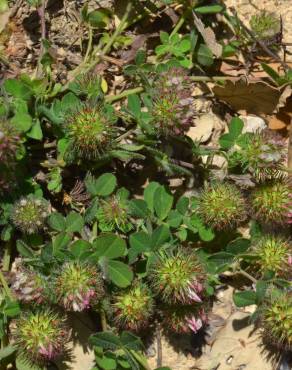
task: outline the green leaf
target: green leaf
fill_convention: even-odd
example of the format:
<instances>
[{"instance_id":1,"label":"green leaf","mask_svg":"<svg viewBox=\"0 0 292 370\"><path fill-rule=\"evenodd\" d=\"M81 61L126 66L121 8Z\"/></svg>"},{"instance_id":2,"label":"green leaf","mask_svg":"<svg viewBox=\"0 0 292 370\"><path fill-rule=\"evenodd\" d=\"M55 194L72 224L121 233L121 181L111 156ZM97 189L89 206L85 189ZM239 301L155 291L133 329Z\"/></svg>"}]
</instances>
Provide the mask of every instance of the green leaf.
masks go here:
<instances>
[{"instance_id":1,"label":"green leaf","mask_svg":"<svg viewBox=\"0 0 292 370\"><path fill-rule=\"evenodd\" d=\"M71 240L71 238L67 233L63 232L60 233L54 237L52 239L53 255L57 255L59 251L67 246Z\"/></svg>"},{"instance_id":2,"label":"green leaf","mask_svg":"<svg viewBox=\"0 0 292 370\"><path fill-rule=\"evenodd\" d=\"M161 31L160 32L160 39L163 44L168 44L169 42L169 36L167 32Z\"/></svg>"},{"instance_id":3,"label":"green leaf","mask_svg":"<svg viewBox=\"0 0 292 370\"><path fill-rule=\"evenodd\" d=\"M88 241L79 239L81 240L74 241L70 246L70 250L74 257L78 259L79 258L85 253L91 250L91 245Z\"/></svg>"},{"instance_id":4,"label":"green leaf","mask_svg":"<svg viewBox=\"0 0 292 370\"><path fill-rule=\"evenodd\" d=\"M178 201L176 205L176 209L183 215L185 215L188 210L189 204L189 199L187 197L183 196L178 200Z\"/></svg>"},{"instance_id":5,"label":"green leaf","mask_svg":"<svg viewBox=\"0 0 292 370\"><path fill-rule=\"evenodd\" d=\"M16 243L17 250L21 256L28 258L34 258L35 255L34 254L33 250L28 246L21 240L17 240Z\"/></svg>"},{"instance_id":6,"label":"green leaf","mask_svg":"<svg viewBox=\"0 0 292 370\"><path fill-rule=\"evenodd\" d=\"M194 9L195 12L201 14L215 14L220 12L224 9L223 6L219 5L207 5L209 6L204 6L198 7Z\"/></svg>"},{"instance_id":7,"label":"green leaf","mask_svg":"<svg viewBox=\"0 0 292 370\"><path fill-rule=\"evenodd\" d=\"M81 215L73 211L72 210L66 218L66 231L70 233L79 232L80 234L84 225L84 221Z\"/></svg>"},{"instance_id":8,"label":"green leaf","mask_svg":"<svg viewBox=\"0 0 292 370\"><path fill-rule=\"evenodd\" d=\"M149 209L153 212L154 212L154 195L156 191L160 186L159 183L155 182L150 182L144 191L144 200L145 200L147 204Z\"/></svg>"},{"instance_id":9,"label":"green leaf","mask_svg":"<svg viewBox=\"0 0 292 370\"><path fill-rule=\"evenodd\" d=\"M243 307L251 305L256 304L256 292L252 291L241 291L243 292L238 292L234 293L233 298L234 302L237 307Z\"/></svg>"},{"instance_id":10,"label":"green leaf","mask_svg":"<svg viewBox=\"0 0 292 370\"><path fill-rule=\"evenodd\" d=\"M179 227L182 221L183 217L177 210L171 210L169 213L168 217L166 221L169 226L172 227L176 228Z\"/></svg>"},{"instance_id":11,"label":"green leaf","mask_svg":"<svg viewBox=\"0 0 292 370\"><path fill-rule=\"evenodd\" d=\"M37 140L41 140L43 139L43 135L41 127L40 122L38 119L33 125L30 130L27 134L27 136L33 139Z\"/></svg>"},{"instance_id":12,"label":"green leaf","mask_svg":"<svg viewBox=\"0 0 292 370\"><path fill-rule=\"evenodd\" d=\"M146 60L147 55L145 50L143 49L139 49L141 50L138 50L135 58L135 62L137 66L140 66L147 61Z\"/></svg>"},{"instance_id":13,"label":"green leaf","mask_svg":"<svg viewBox=\"0 0 292 370\"><path fill-rule=\"evenodd\" d=\"M128 254L129 258L129 262L130 264L134 262L139 254L146 252L151 250L152 241L150 235L142 231L141 232L137 232L130 235L129 240L130 247Z\"/></svg>"},{"instance_id":14,"label":"green leaf","mask_svg":"<svg viewBox=\"0 0 292 370\"><path fill-rule=\"evenodd\" d=\"M256 284L256 296L257 304L260 304L264 299L266 295L267 289L269 288L270 284L270 282L266 281L259 280Z\"/></svg>"},{"instance_id":15,"label":"green leaf","mask_svg":"<svg viewBox=\"0 0 292 370\"><path fill-rule=\"evenodd\" d=\"M149 211L147 205L147 204L144 200L140 199L132 199L129 203L129 210L131 215L135 217L141 218L145 218L149 216Z\"/></svg>"},{"instance_id":16,"label":"green leaf","mask_svg":"<svg viewBox=\"0 0 292 370\"><path fill-rule=\"evenodd\" d=\"M93 246L95 250L94 256L99 257L106 257L109 259L113 259L118 258L124 256L127 248L126 247L126 243L123 239L118 236L114 234L108 233L110 234L105 234L97 237L93 242Z\"/></svg>"},{"instance_id":17,"label":"green leaf","mask_svg":"<svg viewBox=\"0 0 292 370\"><path fill-rule=\"evenodd\" d=\"M20 111L18 112L17 112L11 120L11 121L16 127L16 128L22 132L26 132L31 128L32 124L32 117L27 113Z\"/></svg>"},{"instance_id":18,"label":"green leaf","mask_svg":"<svg viewBox=\"0 0 292 370\"><path fill-rule=\"evenodd\" d=\"M48 224L53 230L60 231L64 231L66 228L66 222L65 218L59 213L55 212L51 214L48 219Z\"/></svg>"},{"instance_id":19,"label":"green leaf","mask_svg":"<svg viewBox=\"0 0 292 370\"><path fill-rule=\"evenodd\" d=\"M109 260L108 263L107 267L108 271L108 276L112 281L114 284L121 288L125 288L129 286L131 283L133 279L133 273L129 266L125 264L122 262L113 260Z\"/></svg>"},{"instance_id":20,"label":"green leaf","mask_svg":"<svg viewBox=\"0 0 292 370\"><path fill-rule=\"evenodd\" d=\"M198 51L197 56L198 63L204 66L208 67L212 65L214 60L212 52L205 44L201 44L199 47Z\"/></svg>"},{"instance_id":21,"label":"green leaf","mask_svg":"<svg viewBox=\"0 0 292 370\"><path fill-rule=\"evenodd\" d=\"M97 347L101 347L105 350L117 351L121 346L122 348L122 344L118 336L117 337L114 333L107 331L103 332L100 332L93 335L89 338L89 340L90 344Z\"/></svg>"},{"instance_id":22,"label":"green leaf","mask_svg":"<svg viewBox=\"0 0 292 370\"><path fill-rule=\"evenodd\" d=\"M14 317L18 315L21 311L20 307L18 302L14 301L8 301L5 305L3 312L6 316L10 317Z\"/></svg>"},{"instance_id":23,"label":"green leaf","mask_svg":"<svg viewBox=\"0 0 292 370\"><path fill-rule=\"evenodd\" d=\"M138 95L134 94L131 94L128 98L128 105L127 105L129 110L133 115L133 116L137 118L140 117L141 111L141 103L139 98Z\"/></svg>"},{"instance_id":24,"label":"green leaf","mask_svg":"<svg viewBox=\"0 0 292 370\"><path fill-rule=\"evenodd\" d=\"M242 132L244 125L243 121L239 118L237 117L233 117L229 125L229 133L231 137L235 140L237 139Z\"/></svg>"},{"instance_id":25,"label":"green leaf","mask_svg":"<svg viewBox=\"0 0 292 370\"><path fill-rule=\"evenodd\" d=\"M109 12L104 9L100 10L96 10L89 13L88 16L87 20L93 28L104 28L108 25L110 20L109 16Z\"/></svg>"},{"instance_id":26,"label":"green leaf","mask_svg":"<svg viewBox=\"0 0 292 370\"><path fill-rule=\"evenodd\" d=\"M191 43L190 39L184 39L179 43L178 48L181 53L185 53L191 49Z\"/></svg>"},{"instance_id":27,"label":"green leaf","mask_svg":"<svg viewBox=\"0 0 292 370\"><path fill-rule=\"evenodd\" d=\"M109 173L105 173L96 179L95 180L93 176L89 175L88 175L85 180L85 185L88 192L93 196L107 196L111 194L114 190L115 189L117 184L117 180L115 176L113 174Z\"/></svg>"},{"instance_id":28,"label":"green leaf","mask_svg":"<svg viewBox=\"0 0 292 370\"><path fill-rule=\"evenodd\" d=\"M122 343L126 348L130 350L139 351L143 349L143 344L140 338L130 332L125 331L121 334L120 339Z\"/></svg>"},{"instance_id":29,"label":"green leaf","mask_svg":"<svg viewBox=\"0 0 292 370\"><path fill-rule=\"evenodd\" d=\"M157 216L160 220L164 220L168 215L172 207L173 201L173 196L168 193L164 186L159 186L155 191L153 200L154 202L154 208Z\"/></svg>"},{"instance_id":30,"label":"green leaf","mask_svg":"<svg viewBox=\"0 0 292 370\"><path fill-rule=\"evenodd\" d=\"M261 63L261 65L264 71L271 77L274 82L278 85L281 78L281 77L275 70L265 63Z\"/></svg>"},{"instance_id":31,"label":"green leaf","mask_svg":"<svg viewBox=\"0 0 292 370\"><path fill-rule=\"evenodd\" d=\"M171 235L169 229L166 225L160 225L159 227L155 229L152 235L151 240L151 246L153 250L157 249L170 239Z\"/></svg>"},{"instance_id":32,"label":"green leaf","mask_svg":"<svg viewBox=\"0 0 292 370\"><path fill-rule=\"evenodd\" d=\"M25 84L21 81L17 79L7 79L4 83L4 88L6 92L16 98L18 98L24 100L28 100L32 97L32 92L30 88Z\"/></svg>"},{"instance_id":33,"label":"green leaf","mask_svg":"<svg viewBox=\"0 0 292 370\"><path fill-rule=\"evenodd\" d=\"M100 358L96 357L96 361L100 368L106 370L112 370L116 369L117 365L117 363L114 359L103 356L104 357Z\"/></svg>"},{"instance_id":34,"label":"green leaf","mask_svg":"<svg viewBox=\"0 0 292 370\"><path fill-rule=\"evenodd\" d=\"M1 361L12 355L12 354L16 352L17 348L17 347L10 345L9 345L5 347L0 349L0 364L1 362Z\"/></svg>"},{"instance_id":35,"label":"green leaf","mask_svg":"<svg viewBox=\"0 0 292 370\"><path fill-rule=\"evenodd\" d=\"M233 254L234 255L240 254L246 252L250 246L251 243L249 239L241 238L239 238L232 241L227 245L226 250L228 252Z\"/></svg>"}]
</instances>

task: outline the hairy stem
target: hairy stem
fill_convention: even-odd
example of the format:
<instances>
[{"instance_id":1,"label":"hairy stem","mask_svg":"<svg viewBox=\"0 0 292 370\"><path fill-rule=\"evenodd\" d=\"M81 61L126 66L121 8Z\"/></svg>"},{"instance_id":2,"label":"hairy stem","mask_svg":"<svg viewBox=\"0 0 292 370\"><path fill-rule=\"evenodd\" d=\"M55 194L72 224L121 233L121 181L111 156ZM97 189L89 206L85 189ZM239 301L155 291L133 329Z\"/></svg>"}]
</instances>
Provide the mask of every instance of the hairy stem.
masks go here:
<instances>
[{"instance_id":1,"label":"hairy stem","mask_svg":"<svg viewBox=\"0 0 292 370\"><path fill-rule=\"evenodd\" d=\"M245 271L241 269L237 272L244 276L251 281L256 284L257 282L257 280L248 273Z\"/></svg>"},{"instance_id":2,"label":"hairy stem","mask_svg":"<svg viewBox=\"0 0 292 370\"><path fill-rule=\"evenodd\" d=\"M93 35L93 30L91 26L89 26L88 33L88 43L86 53L84 59L84 64L86 64L88 60L92 49Z\"/></svg>"},{"instance_id":3,"label":"hairy stem","mask_svg":"<svg viewBox=\"0 0 292 370\"><path fill-rule=\"evenodd\" d=\"M103 308L101 308L99 312L100 313L100 317L101 323L102 331L107 331L107 322L105 312Z\"/></svg>"},{"instance_id":4,"label":"hairy stem","mask_svg":"<svg viewBox=\"0 0 292 370\"><path fill-rule=\"evenodd\" d=\"M157 325L156 335L157 343L157 367L161 367L162 365L162 350L161 333L161 328L159 322Z\"/></svg>"},{"instance_id":5,"label":"hairy stem","mask_svg":"<svg viewBox=\"0 0 292 370\"><path fill-rule=\"evenodd\" d=\"M41 39L39 56L37 68L37 77L40 77L42 73L42 67L41 60L43 56L44 52L44 48L43 41L46 37L46 26L45 13L47 2L47 0L43 0L41 5L42 6L38 7L37 12L40 19L41 29Z\"/></svg>"}]
</instances>

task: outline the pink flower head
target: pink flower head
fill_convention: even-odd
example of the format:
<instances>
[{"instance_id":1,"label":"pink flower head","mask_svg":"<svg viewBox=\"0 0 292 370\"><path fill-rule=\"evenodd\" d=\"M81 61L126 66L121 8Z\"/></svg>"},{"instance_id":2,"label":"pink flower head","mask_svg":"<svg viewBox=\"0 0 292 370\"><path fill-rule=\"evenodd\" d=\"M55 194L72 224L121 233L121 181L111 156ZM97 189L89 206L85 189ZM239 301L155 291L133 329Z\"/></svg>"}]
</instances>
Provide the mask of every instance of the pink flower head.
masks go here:
<instances>
[{"instance_id":1,"label":"pink flower head","mask_svg":"<svg viewBox=\"0 0 292 370\"><path fill-rule=\"evenodd\" d=\"M192 318L187 320L188 327L195 333L197 333L199 329L203 326L202 320L199 318L197 319L193 316Z\"/></svg>"},{"instance_id":2,"label":"pink flower head","mask_svg":"<svg viewBox=\"0 0 292 370\"><path fill-rule=\"evenodd\" d=\"M289 255L288 258L288 262L289 266L292 266L292 255Z\"/></svg>"},{"instance_id":3,"label":"pink flower head","mask_svg":"<svg viewBox=\"0 0 292 370\"><path fill-rule=\"evenodd\" d=\"M44 357L50 360L54 358L56 355L56 353L54 353L54 349L52 344L50 343L46 349L42 344L39 349L39 353Z\"/></svg>"},{"instance_id":4,"label":"pink flower head","mask_svg":"<svg viewBox=\"0 0 292 370\"><path fill-rule=\"evenodd\" d=\"M199 297L195 291L190 288L188 290L188 296L191 300L192 301L200 303L202 302L201 298Z\"/></svg>"}]
</instances>

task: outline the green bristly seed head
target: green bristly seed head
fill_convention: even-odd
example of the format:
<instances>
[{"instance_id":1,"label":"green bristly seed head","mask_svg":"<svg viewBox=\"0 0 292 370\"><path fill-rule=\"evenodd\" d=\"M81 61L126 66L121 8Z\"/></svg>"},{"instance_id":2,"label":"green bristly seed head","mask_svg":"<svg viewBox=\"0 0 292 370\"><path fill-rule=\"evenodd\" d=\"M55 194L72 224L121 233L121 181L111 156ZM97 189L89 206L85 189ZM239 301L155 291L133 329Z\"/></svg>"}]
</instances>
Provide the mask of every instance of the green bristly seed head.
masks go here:
<instances>
[{"instance_id":1,"label":"green bristly seed head","mask_svg":"<svg viewBox=\"0 0 292 370\"><path fill-rule=\"evenodd\" d=\"M55 286L58 303L63 306L66 310L73 311L82 311L88 309L98 302L104 295L104 288L101 276L95 267L77 262L71 262L64 264L56 280Z\"/></svg>"},{"instance_id":2,"label":"green bristly seed head","mask_svg":"<svg viewBox=\"0 0 292 370\"><path fill-rule=\"evenodd\" d=\"M88 159L96 159L103 155L110 147L112 143L114 128L112 124L112 121L108 115L108 112L104 111L102 107L84 107L67 118L66 131L68 136L71 140L71 145L70 147L78 157Z\"/></svg>"},{"instance_id":3,"label":"green bristly seed head","mask_svg":"<svg viewBox=\"0 0 292 370\"><path fill-rule=\"evenodd\" d=\"M45 225L45 221L49 214L49 205L47 201L43 199L28 197L22 198L14 205L11 216L12 221L16 228L27 234L32 234L37 232L43 229Z\"/></svg>"},{"instance_id":4,"label":"green bristly seed head","mask_svg":"<svg viewBox=\"0 0 292 370\"><path fill-rule=\"evenodd\" d=\"M265 340L276 346L281 349L286 350L292 349L292 292L283 292L278 295L274 297L272 297L270 302L264 307L262 314L263 335Z\"/></svg>"},{"instance_id":5,"label":"green bristly seed head","mask_svg":"<svg viewBox=\"0 0 292 370\"><path fill-rule=\"evenodd\" d=\"M291 187L286 181L276 180L260 185L252 192L251 197L251 203L255 218L262 222L267 223L271 223L282 224L289 223L289 218L291 218L291 191Z\"/></svg>"},{"instance_id":6,"label":"green bristly seed head","mask_svg":"<svg viewBox=\"0 0 292 370\"><path fill-rule=\"evenodd\" d=\"M205 275L202 266L197 257L191 250L178 249L175 253L162 253L159 255L157 260L151 268L149 273L149 277L153 291L157 294L158 298L162 300L166 303L174 304L179 302L189 304L193 302L201 302L201 295L204 289Z\"/></svg>"},{"instance_id":7,"label":"green bristly seed head","mask_svg":"<svg viewBox=\"0 0 292 370\"><path fill-rule=\"evenodd\" d=\"M199 213L207 224L216 229L226 229L235 227L245 220L246 216L245 201L240 192L234 185L226 183L217 183L205 188L202 193L199 206Z\"/></svg>"},{"instance_id":8,"label":"green bristly seed head","mask_svg":"<svg viewBox=\"0 0 292 370\"><path fill-rule=\"evenodd\" d=\"M147 286L141 283L137 283L132 287L125 291L119 294L114 298L114 302L113 306L115 313L115 322L120 328L132 330L137 331L143 328L147 327L154 310L154 301L151 292Z\"/></svg>"},{"instance_id":9,"label":"green bristly seed head","mask_svg":"<svg viewBox=\"0 0 292 370\"><path fill-rule=\"evenodd\" d=\"M63 353L65 349L65 345L70 337L62 319L55 313L51 311L39 311L41 312L23 314L21 318L15 321L12 325L12 335L20 355L29 362L35 364L40 364L45 363L54 359Z\"/></svg>"},{"instance_id":10,"label":"green bristly seed head","mask_svg":"<svg viewBox=\"0 0 292 370\"><path fill-rule=\"evenodd\" d=\"M260 13L251 17L250 24L252 30L258 38L262 40L271 38L281 31L281 24L279 16L273 13L265 11L264 11Z\"/></svg>"},{"instance_id":11,"label":"green bristly seed head","mask_svg":"<svg viewBox=\"0 0 292 370\"><path fill-rule=\"evenodd\" d=\"M252 249L256 256L258 256L258 261L257 259L256 264L262 272L270 271L274 272L278 275L285 274L285 271L289 270L289 256L292 255L292 249L290 244L281 237L275 236L269 235L271 236L265 236L260 239Z\"/></svg>"},{"instance_id":12,"label":"green bristly seed head","mask_svg":"<svg viewBox=\"0 0 292 370\"><path fill-rule=\"evenodd\" d=\"M119 195L114 195L109 198L105 200L100 200L100 206L97 212L97 218L99 222L99 228L104 232L111 231L115 229L121 230L123 232L129 232L133 227L129 217L129 212L128 203L127 199L122 199Z\"/></svg>"}]
</instances>

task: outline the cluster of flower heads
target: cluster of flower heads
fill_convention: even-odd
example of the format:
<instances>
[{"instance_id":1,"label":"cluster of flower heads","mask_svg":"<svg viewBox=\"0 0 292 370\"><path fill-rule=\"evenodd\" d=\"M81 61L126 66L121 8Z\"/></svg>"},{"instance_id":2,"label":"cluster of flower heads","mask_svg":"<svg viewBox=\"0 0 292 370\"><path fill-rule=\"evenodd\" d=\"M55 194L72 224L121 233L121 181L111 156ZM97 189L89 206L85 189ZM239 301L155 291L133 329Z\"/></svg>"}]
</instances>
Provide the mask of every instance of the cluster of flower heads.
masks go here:
<instances>
[{"instance_id":1,"label":"cluster of flower heads","mask_svg":"<svg viewBox=\"0 0 292 370\"><path fill-rule=\"evenodd\" d=\"M45 301L45 287L46 283L45 279L34 271L28 269L24 267L22 259L18 258L14 263L14 270L11 274L10 281L11 279L11 289L13 292L16 299L23 303L27 303L40 304Z\"/></svg>"},{"instance_id":2,"label":"cluster of flower heads","mask_svg":"<svg viewBox=\"0 0 292 370\"><path fill-rule=\"evenodd\" d=\"M155 129L162 135L169 136L183 135L189 128L192 125L195 113L194 98L192 97L193 89L193 85L183 68L173 68L168 71L161 73L159 77L154 83L152 95L152 106L150 111Z\"/></svg>"},{"instance_id":3,"label":"cluster of flower heads","mask_svg":"<svg viewBox=\"0 0 292 370\"><path fill-rule=\"evenodd\" d=\"M280 179L270 180L258 185L252 192L251 197L251 205L253 212L255 218L261 222L268 224L273 224L283 225L292 223L292 188L291 184L289 180L285 178L278 178Z\"/></svg>"},{"instance_id":4,"label":"cluster of flower heads","mask_svg":"<svg viewBox=\"0 0 292 370\"><path fill-rule=\"evenodd\" d=\"M237 147L233 151L230 157L229 165L237 166L238 161L241 165L243 171L248 170L254 177L258 181L264 181L268 179L272 179L278 177L281 173L287 159L287 150L285 140L278 134L270 130L266 129L259 132L243 134L244 138L242 145Z\"/></svg>"},{"instance_id":5,"label":"cluster of flower heads","mask_svg":"<svg viewBox=\"0 0 292 370\"><path fill-rule=\"evenodd\" d=\"M109 197L109 198L100 200L99 207L96 216L99 223L99 227L103 232L110 231L117 229L121 231L126 233L130 231L133 227L130 217L130 212L128 204L128 200L122 197L118 194Z\"/></svg>"},{"instance_id":6,"label":"cluster of flower heads","mask_svg":"<svg viewBox=\"0 0 292 370\"><path fill-rule=\"evenodd\" d=\"M65 351L65 348L70 336L69 331L60 315L50 310L40 310L42 311L28 312L15 321L11 325L11 331L13 340L20 356L30 363L34 363L43 364L55 359Z\"/></svg>"},{"instance_id":7,"label":"cluster of flower heads","mask_svg":"<svg viewBox=\"0 0 292 370\"><path fill-rule=\"evenodd\" d=\"M185 332L189 330L196 332L200 329L206 320L206 316L204 308L206 304L204 297L206 278L206 274L202 265L195 253L188 249L179 248L176 252L161 253L151 268L149 275L149 279L151 288L164 305L168 305L171 314L163 315L163 322L167 328L172 328L177 332Z\"/></svg>"},{"instance_id":8,"label":"cluster of flower heads","mask_svg":"<svg viewBox=\"0 0 292 370\"><path fill-rule=\"evenodd\" d=\"M265 235L257 240L251 248L251 252L257 257L254 263L258 271L258 269L263 273L270 271L275 273L278 276L286 278L292 277L292 246L290 241L288 241L281 236L273 235Z\"/></svg>"},{"instance_id":9,"label":"cluster of flower heads","mask_svg":"<svg viewBox=\"0 0 292 370\"><path fill-rule=\"evenodd\" d=\"M104 294L103 280L97 269L93 266L76 262L68 262L63 265L55 281L54 285L57 302L67 310L70 311L80 312L90 308L97 304Z\"/></svg>"},{"instance_id":10,"label":"cluster of flower heads","mask_svg":"<svg viewBox=\"0 0 292 370\"><path fill-rule=\"evenodd\" d=\"M227 183L219 183L219 182L211 185L207 185L204 189L201 195L198 212L206 223L216 229L225 229L237 226L246 219L247 215L246 208L246 201L240 191L235 185Z\"/></svg>"},{"instance_id":11,"label":"cluster of flower heads","mask_svg":"<svg viewBox=\"0 0 292 370\"><path fill-rule=\"evenodd\" d=\"M153 295L151 291L144 283L136 282L133 286L126 290L122 292L117 294L114 298L113 309L114 307L114 320L117 326L126 329L136 331L140 330L145 327L149 325L150 321L149 321L154 312L154 302Z\"/></svg>"},{"instance_id":12,"label":"cluster of flower heads","mask_svg":"<svg viewBox=\"0 0 292 370\"><path fill-rule=\"evenodd\" d=\"M43 230L47 218L49 214L49 203L45 199L32 197L24 197L17 201L14 205L12 210L11 217L14 226L22 232L26 234L32 234L37 232Z\"/></svg>"},{"instance_id":13,"label":"cluster of flower heads","mask_svg":"<svg viewBox=\"0 0 292 370\"><path fill-rule=\"evenodd\" d=\"M263 335L264 341L274 346L288 351L292 349L292 291L277 291L272 294L265 304L261 311L261 324L263 328Z\"/></svg>"},{"instance_id":14,"label":"cluster of flower heads","mask_svg":"<svg viewBox=\"0 0 292 370\"><path fill-rule=\"evenodd\" d=\"M70 141L70 144L68 149L70 157L70 154L79 158L94 160L100 157L112 147L115 129L113 124L115 120L113 110L110 106L99 105L95 106L86 105L81 107L74 112L68 115L65 126L65 131Z\"/></svg>"}]
</instances>

